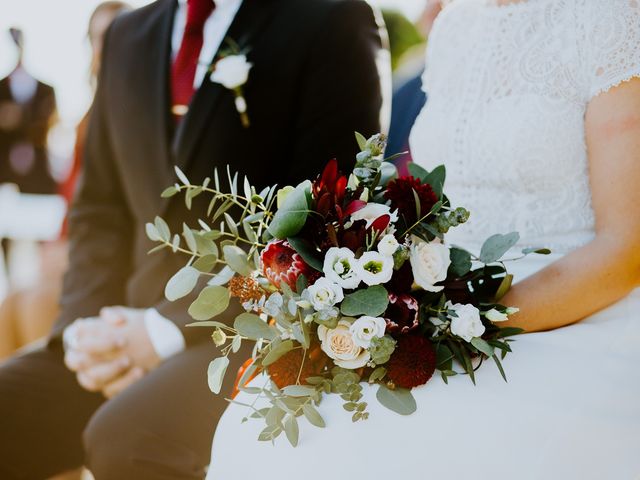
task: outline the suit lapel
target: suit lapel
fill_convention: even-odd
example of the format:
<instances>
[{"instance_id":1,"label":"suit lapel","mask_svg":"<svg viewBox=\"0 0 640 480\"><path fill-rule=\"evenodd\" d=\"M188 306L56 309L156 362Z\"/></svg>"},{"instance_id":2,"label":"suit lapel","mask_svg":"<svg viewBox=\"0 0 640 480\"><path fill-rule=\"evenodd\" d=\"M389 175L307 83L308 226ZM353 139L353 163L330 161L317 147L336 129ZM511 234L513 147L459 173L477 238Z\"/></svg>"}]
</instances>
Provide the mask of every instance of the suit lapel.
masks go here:
<instances>
[{"instance_id":1,"label":"suit lapel","mask_svg":"<svg viewBox=\"0 0 640 480\"><path fill-rule=\"evenodd\" d=\"M144 101L143 108L153 127L153 137L151 141L155 147L153 156L154 166L144 172L150 178L150 183L155 186L152 191L156 202L161 202L159 207L163 208L163 201L158 193L174 182L173 161L170 156L170 136L169 87L169 72L171 57L171 40L173 20L177 4L175 0L163 0L164 4L158 9L156 18L151 20L148 34L145 35L148 40L148 57L150 67L144 71L146 77L141 88L149 89L147 94L140 96Z\"/></svg>"},{"instance_id":2,"label":"suit lapel","mask_svg":"<svg viewBox=\"0 0 640 480\"><path fill-rule=\"evenodd\" d=\"M190 109L178 128L174 138L172 150L178 166L182 169L186 169L209 118L217 103L222 95L233 95L221 85L211 82L206 75L191 103ZM211 63L215 62L221 49L227 48L226 39L234 40L242 49L249 49L249 57L252 43L265 26L272 12L271 4L273 0L244 0L225 37Z\"/></svg>"}]
</instances>

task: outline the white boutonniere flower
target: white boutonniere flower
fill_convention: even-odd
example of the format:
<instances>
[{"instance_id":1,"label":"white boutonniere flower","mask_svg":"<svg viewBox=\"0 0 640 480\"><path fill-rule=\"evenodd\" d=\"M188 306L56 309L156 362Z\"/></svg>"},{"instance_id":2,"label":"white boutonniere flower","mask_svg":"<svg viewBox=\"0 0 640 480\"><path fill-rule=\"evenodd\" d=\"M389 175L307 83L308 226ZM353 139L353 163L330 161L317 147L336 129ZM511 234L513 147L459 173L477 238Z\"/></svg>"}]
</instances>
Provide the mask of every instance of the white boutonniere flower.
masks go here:
<instances>
[{"instance_id":1,"label":"white boutonniere flower","mask_svg":"<svg viewBox=\"0 0 640 480\"><path fill-rule=\"evenodd\" d=\"M247 59L246 55L242 54L226 55L215 63L210 78L212 82L217 83L234 92L235 98L235 105L241 119L242 123L245 128L250 126L247 110L247 103L244 96L243 87L246 83L248 79L249 73L253 65Z\"/></svg>"}]
</instances>

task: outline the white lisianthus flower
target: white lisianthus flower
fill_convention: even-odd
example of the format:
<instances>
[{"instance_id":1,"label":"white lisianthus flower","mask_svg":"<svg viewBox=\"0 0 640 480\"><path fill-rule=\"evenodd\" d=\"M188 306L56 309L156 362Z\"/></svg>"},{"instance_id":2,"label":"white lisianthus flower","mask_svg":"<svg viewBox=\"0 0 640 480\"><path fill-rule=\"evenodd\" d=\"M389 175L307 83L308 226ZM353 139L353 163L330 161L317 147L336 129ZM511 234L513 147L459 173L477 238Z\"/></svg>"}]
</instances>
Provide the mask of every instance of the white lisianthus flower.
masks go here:
<instances>
[{"instance_id":1,"label":"white lisianthus flower","mask_svg":"<svg viewBox=\"0 0 640 480\"><path fill-rule=\"evenodd\" d=\"M397 211L391 212L390 207L386 205L377 203L368 203L366 206L350 215L351 221L366 220L366 228L368 228L379 218L384 215L390 215L390 223L395 223L398 219Z\"/></svg>"},{"instance_id":2,"label":"white lisianthus flower","mask_svg":"<svg viewBox=\"0 0 640 480\"><path fill-rule=\"evenodd\" d=\"M362 348L369 348L371 341L374 337L382 338L384 336L386 328L386 322L384 318L367 316L363 316L358 319L349 327L355 344Z\"/></svg>"},{"instance_id":3,"label":"white lisianthus flower","mask_svg":"<svg viewBox=\"0 0 640 480\"><path fill-rule=\"evenodd\" d=\"M252 67L251 63L247 61L246 55L231 55L223 58L216 63L215 68L209 79L213 82L221 84L226 88L232 90L242 86L247 82L249 73Z\"/></svg>"},{"instance_id":4,"label":"white lisianthus flower","mask_svg":"<svg viewBox=\"0 0 640 480\"><path fill-rule=\"evenodd\" d=\"M422 240L413 235L409 249L410 254L409 258L415 283L426 291L434 292L438 292L442 290L443 286L435 286L435 284L446 279L448 269L451 263L449 247L439 242L434 241L429 243Z\"/></svg>"},{"instance_id":5,"label":"white lisianthus flower","mask_svg":"<svg viewBox=\"0 0 640 480\"><path fill-rule=\"evenodd\" d=\"M370 360L370 353L365 349L358 346L354 341L353 335L350 330L351 325L349 321L342 319L338 323L335 329L329 329L322 325L318 326L318 336L321 342L321 348L334 362L338 366L347 369L356 369L365 366Z\"/></svg>"},{"instance_id":6,"label":"white lisianthus flower","mask_svg":"<svg viewBox=\"0 0 640 480\"><path fill-rule=\"evenodd\" d=\"M323 271L327 279L337 284L345 289L354 289L359 285L361 280L358 276L353 267L357 262L354 253L347 248L332 247L326 253L323 266Z\"/></svg>"},{"instance_id":7,"label":"white lisianthus flower","mask_svg":"<svg viewBox=\"0 0 640 480\"><path fill-rule=\"evenodd\" d=\"M500 322L508 320L508 315L505 313L501 312L494 308L493 308L486 312L485 311L485 316L489 321L494 322Z\"/></svg>"},{"instance_id":8,"label":"white lisianthus flower","mask_svg":"<svg viewBox=\"0 0 640 480\"><path fill-rule=\"evenodd\" d=\"M323 277L315 281L315 283L303 291L302 297L310 302L314 309L318 311L322 311L330 307L332 307L344 299L343 288L325 277Z\"/></svg>"},{"instance_id":9,"label":"white lisianthus flower","mask_svg":"<svg viewBox=\"0 0 640 480\"><path fill-rule=\"evenodd\" d=\"M388 234L381 238L378 244L378 251L383 255L391 257L395 253L399 246L398 242L394 235Z\"/></svg>"},{"instance_id":10,"label":"white lisianthus flower","mask_svg":"<svg viewBox=\"0 0 640 480\"><path fill-rule=\"evenodd\" d=\"M452 304L451 302L447 302L446 307L456 313L456 316L450 316L451 320L451 332L455 335L468 342L470 342L474 337L479 337L485 332L485 328L480 319L480 311L474 306L470 304Z\"/></svg>"},{"instance_id":11,"label":"white lisianthus flower","mask_svg":"<svg viewBox=\"0 0 640 480\"><path fill-rule=\"evenodd\" d=\"M357 261L353 267L356 273L363 282L370 286L382 284L389 282L393 274L393 269L394 263L393 258L374 251L370 251L364 253Z\"/></svg>"}]
</instances>

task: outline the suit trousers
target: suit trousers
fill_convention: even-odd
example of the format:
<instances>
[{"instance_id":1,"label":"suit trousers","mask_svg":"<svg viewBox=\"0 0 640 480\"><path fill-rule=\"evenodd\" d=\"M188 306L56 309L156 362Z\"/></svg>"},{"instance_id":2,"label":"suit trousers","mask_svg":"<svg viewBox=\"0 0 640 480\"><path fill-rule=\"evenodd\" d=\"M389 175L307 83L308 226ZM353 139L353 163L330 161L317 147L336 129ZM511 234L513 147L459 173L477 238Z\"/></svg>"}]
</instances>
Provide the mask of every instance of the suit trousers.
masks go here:
<instances>
[{"instance_id":1,"label":"suit trousers","mask_svg":"<svg viewBox=\"0 0 640 480\"><path fill-rule=\"evenodd\" d=\"M0 480L39 480L84 465L92 472L97 480L144 480L203 479L210 459L212 437L219 418L226 407L237 370L250 353L247 348L232 356L221 394L216 396L208 390L206 365L219 354L211 343L202 343L174 356L114 398L107 400L100 394L87 392L78 385L74 374L64 366L62 346L56 344L13 358L0 365Z\"/></svg>"}]
</instances>

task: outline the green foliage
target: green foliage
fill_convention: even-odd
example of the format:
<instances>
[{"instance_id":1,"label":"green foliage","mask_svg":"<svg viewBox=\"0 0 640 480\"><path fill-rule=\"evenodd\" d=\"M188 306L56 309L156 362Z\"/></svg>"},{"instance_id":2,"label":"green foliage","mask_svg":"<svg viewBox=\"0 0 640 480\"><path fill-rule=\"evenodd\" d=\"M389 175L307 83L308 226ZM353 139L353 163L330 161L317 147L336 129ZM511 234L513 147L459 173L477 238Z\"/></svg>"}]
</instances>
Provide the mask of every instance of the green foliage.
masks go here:
<instances>
[{"instance_id":1,"label":"green foliage","mask_svg":"<svg viewBox=\"0 0 640 480\"><path fill-rule=\"evenodd\" d=\"M294 343L290 340L279 342L273 342L269 351L263 359L261 365L266 366L270 365L275 362L283 356L294 348Z\"/></svg>"},{"instance_id":2,"label":"green foliage","mask_svg":"<svg viewBox=\"0 0 640 480\"><path fill-rule=\"evenodd\" d=\"M282 204L275 214L268 228L269 233L275 238L282 239L295 236L301 230L305 223L309 212L308 197L311 186L311 182L305 181L300 184L291 192L287 195Z\"/></svg>"},{"instance_id":3,"label":"green foliage","mask_svg":"<svg viewBox=\"0 0 640 480\"><path fill-rule=\"evenodd\" d=\"M165 287L165 296L170 302L184 297L191 293L196 286L200 275L200 273L195 267L187 266L182 268L172 276Z\"/></svg>"},{"instance_id":4,"label":"green foliage","mask_svg":"<svg viewBox=\"0 0 640 480\"><path fill-rule=\"evenodd\" d=\"M274 340L278 335L278 330L270 326L257 315L250 313L242 313L235 318L234 325L234 329L241 335L251 340L258 340L262 339L269 340Z\"/></svg>"},{"instance_id":5,"label":"green foliage","mask_svg":"<svg viewBox=\"0 0 640 480\"><path fill-rule=\"evenodd\" d=\"M189 307L188 312L193 319L198 320L208 320L218 315L226 310L229 304L229 292L225 287L219 286L206 286L200 293L195 301Z\"/></svg>"},{"instance_id":6,"label":"green foliage","mask_svg":"<svg viewBox=\"0 0 640 480\"><path fill-rule=\"evenodd\" d=\"M322 272L323 266L322 260L318 256L319 252L318 252L307 242L303 239L296 237L288 237L287 240L291 246L302 258L307 264L316 270Z\"/></svg>"},{"instance_id":7,"label":"green foliage","mask_svg":"<svg viewBox=\"0 0 640 480\"><path fill-rule=\"evenodd\" d=\"M450 255L451 263L450 270L454 275L458 277L462 277L469 273L472 267L471 254L467 251L459 248L453 247L450 250Z\"/></svg>"},{"instance_id":8,"label":"green foliage","mask_svg":"<svg viewBox=\"0 0 640 480\"><path fill-rule=\"evenodd\" d=\"M218 394L220 392L221 388L227 368L229 364L229 360L225 355L224 357L220 357L214 360L209 364L208 371L208 384L210 389L214 394Z\"/></svg>"},{"instance_id":9,"label":"green foliage","mask_svg":"<svg viewBox=\"0 0 640 480\"><path fill-rule=\"evenodd\" d=\"M229 267L241 276L250 276L253 270L252 269L247 258L247 252L235 245L226 245L222 248L225 261Z\"/></svg>"},{"instance_id":10,"label":"green foliage","mask_svg":"<svg viewBox=\"0 0 640 480\"><path fill-rule=\"evenodd\" d=\"M401 388L391 389L384 385L380 385L375 396L381 404L387 408L401 415L410 415L416 411L417 407L415 399L409 390Z\"/></svg>"},{"instance_id":11,"label":"green foliage","mask_svg":"<svg viewBox=\"0 0 640 480\"><path fill-rule=\"evenodd\" d=\"M479 260L483 263L488 264L496 262L502 258L504 254L508 252L519 241L520 237L516 231L505 235L501 234L496 234L488 238L484 243L481 249Z\"/></svg>"},{"instance_id":12,"label":"green foliage","mask_svg":"<svg viewBox=\"0 0 640 480\"><path fill-rule=\"evenodd\" d=\"M371 344L369 350L372 360L375 364L380 365L387 363L394 351L397 342L391 337L387 335L380 338L375 337L371 340Z\"/></svg>"},{"instance_id":13,"label":"green foliage","mask_svg":"<svg viewBox=\"0 0 640 480\"><path fill-rule=\"evenodd\" d=\"M341 311L344 316L353 316L366 315L376 317L382 314L387 308L389 301L387 289L380 285L375 285L362 290L358 290L345 296L341 306Z\"/></svg>"}]
</instances>

